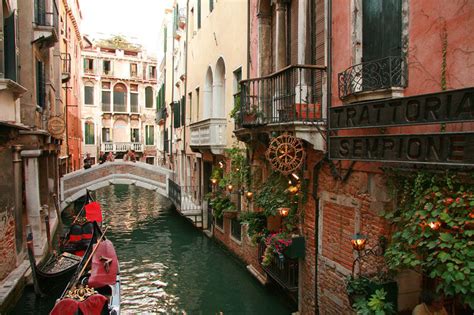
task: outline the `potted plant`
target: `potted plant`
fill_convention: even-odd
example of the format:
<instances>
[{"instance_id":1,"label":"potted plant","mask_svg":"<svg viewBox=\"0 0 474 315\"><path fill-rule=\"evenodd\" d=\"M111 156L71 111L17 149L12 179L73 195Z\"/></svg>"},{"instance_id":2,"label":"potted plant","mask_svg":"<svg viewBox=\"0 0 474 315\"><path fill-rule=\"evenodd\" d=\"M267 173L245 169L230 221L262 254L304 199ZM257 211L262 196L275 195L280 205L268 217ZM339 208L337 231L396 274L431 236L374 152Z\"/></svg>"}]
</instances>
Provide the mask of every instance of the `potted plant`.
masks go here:
<instances>
[{"instance_id":1,"label":"potted plant","mask_svg":"<svg viewBox=\"0 0 474 315\"><path fill-rule=\"evenodd\" d=\"M378 289L372 294L367 298L359 298L353 305L353 307L358 314L365 315L385 315L396 314L396 310L394 304L387 299L387 292L383 289Z\"/></svg>"},{"instance_id":2,"label":"potted plant","mask_svg":"<svg viewBox=\"0 0 474 315\"><path fill-rule=\"evenodd\" d=\"M392 277L386 273L380 273L380 274L368 276L362 276L356 277L351 275L346 281L346 289L348 296L350 304L352 305L357 302L357 300L363 299L367 300L378 290L384 290L385 296L386 301L392 304L395 311L397 310L398 302L398 286L396 281L394 281Z\"/></svg>"},{"instance_id":3,"label":"potted plant","mask_svg":"<svg viewBox=\"0 0 474 315\"><path fill-rule=\"evenodd\" d=\"M292 241L291 237L286 233L283 232L279 233L272 233L268 235L265 239L265 246L266 246L262 260L262 266L269 266L272 261L274 256L277 255L281 261L285 259L283 254L286 249L291 245Z\"/></svg>"},{"instance_id":4,"label":"potted plant","mask_svg":"<svg viewBox=\"0 0 474 315\"><path fill-rule=\"evenodd\" d=\"M211 195L209 203L213 210L213 215L218 218L220 218L225 214L223 213L228 211L231 212L235 211L235 206L227 196L218 195L214 194L215 195Z\"/></svg>"}]
</instances>

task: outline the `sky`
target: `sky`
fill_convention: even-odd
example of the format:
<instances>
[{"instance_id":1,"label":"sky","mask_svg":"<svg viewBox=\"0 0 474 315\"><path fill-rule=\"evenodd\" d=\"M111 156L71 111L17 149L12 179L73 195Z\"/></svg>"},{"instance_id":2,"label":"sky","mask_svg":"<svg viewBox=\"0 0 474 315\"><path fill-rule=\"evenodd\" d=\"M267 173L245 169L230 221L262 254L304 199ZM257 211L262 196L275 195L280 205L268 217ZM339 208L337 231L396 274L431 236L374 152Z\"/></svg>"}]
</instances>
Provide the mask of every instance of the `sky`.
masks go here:
<instances>
[{"instance_id":1,"label":"sky","mask_svg":"<svg viewBox=\"0 0 474 315\"><path fill-rule=\"evenodd\" d=\"M161 51L159 41L161 26L165 8L169 8L172 4L172 0L79 0L83 19L81 28L84 35L88 35L93 39L106 37L110 34L119 34L124 35L133 42L143 45L149 54L159 58Z\"/></svg>"}]
</instances>

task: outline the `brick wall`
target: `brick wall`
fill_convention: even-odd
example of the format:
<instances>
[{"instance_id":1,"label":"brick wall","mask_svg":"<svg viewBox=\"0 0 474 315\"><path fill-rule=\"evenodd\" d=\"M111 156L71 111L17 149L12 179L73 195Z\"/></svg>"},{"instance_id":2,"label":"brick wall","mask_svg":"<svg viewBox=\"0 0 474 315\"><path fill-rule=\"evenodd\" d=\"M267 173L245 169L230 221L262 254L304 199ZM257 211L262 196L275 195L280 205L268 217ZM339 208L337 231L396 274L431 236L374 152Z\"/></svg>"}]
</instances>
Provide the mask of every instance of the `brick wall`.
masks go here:
<instances>
[{"instance_id":1,"label":"brick wall","mask_svg":"<svg viewBox=\"0 0 474 315\"><path fill-rule=\"evenodd\" d=\"M350 241L353 234L359 232L368 236L367 248L374 247L378 242L379 236L387 234L388 229L385 222L380 216L381 211L392 205L388 195L383 174L374 172L379 168L372 168L372 172L367 169L367 165L361 164L351 173L346 182L335 181L331 173L329 165L325 164L321 170L319 181L319 186L320 205L319 210L320 218L319 233L321 250L318 259L318 301L321 314L346 314L352 312L348 300L345 287L345 278L350 275L355 254L352 249ZM360 266L363 273L372 273L383 264L383 257L372 257ZM339 170L344 173L346 169Z\"/></svg>"},{"instance_id":2,"label":"brick wall","mask_svg":"<svg viewBox=\"0 0 474 315\"><path fill-rule=\"evenodd\" d=\"M11 145L11 143L0 143L0 225L0 280L4 279L16 266L16 253L15 234L14 205L13 167Z\"/></svg>"},{"instance_id":3,"label":"brick wall","mask_svg":"<svg viewBox=\"0 0 474 315\"><path fill-rule=\"evenodd\" d=\"M247 235L247 226L245 225L242 229L242 233L241 242L237 242L233 239L231 239L231 219L224 217L224 228L222 233L218 228L214 228L214 237L223 244L243 261L248 265L253 265L260 273L264 274L263 270L262 270L258 261L258 249L256 245L252 245L250 238Z\"/></svg>"}]
</instances>

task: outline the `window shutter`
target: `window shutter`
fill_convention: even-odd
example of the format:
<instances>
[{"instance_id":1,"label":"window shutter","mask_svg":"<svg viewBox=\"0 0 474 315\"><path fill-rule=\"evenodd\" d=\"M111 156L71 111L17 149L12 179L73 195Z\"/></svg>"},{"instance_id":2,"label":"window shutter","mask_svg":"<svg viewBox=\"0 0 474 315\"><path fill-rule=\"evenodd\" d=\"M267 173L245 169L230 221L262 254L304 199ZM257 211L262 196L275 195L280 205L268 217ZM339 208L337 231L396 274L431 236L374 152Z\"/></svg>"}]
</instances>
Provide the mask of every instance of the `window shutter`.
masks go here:
<instances>
[{"instance_id":1,"label":"window shutter","mask_svg":"<svg viewBox=\"0 0 474 315\"><path fill-rule=\"evenodd\" d=\"M201 0L197 0L197 23L198 29L201 28Z\"/></svg>"},{"instance_id":2,"label":"window shutter","mask_svg":"<svg viewBox=\"0 0 474 315\"><path fill-rule=\"evenodd\" d=\"M186 109L185 105L186 103L186 99L184 95L181 100L181 125L184 126L185 126L185 117Z\"/></svg>"},{"instance_id":3,"label":"window shutter","mask_svg":"<svg viewBox=\"0 0 474 315\"><path fill-rule=\"evenodd\" d=\"M4 50L5 48L5 67L4 69L5 73L5 77L14 81L17 81L17 62L16 35L16 16L15 11L9 16L5 20L4 29L5 45Z\"/></svg>"},{"instance_id":4,"label":"window shutter","mask_svg":"<svg viewBox=\"0 0 474 315\"><path fill-rule=\"evenodd\" d=\"M180 126L181 119L180 114L180 102L176 102L173 104L173 108L174 124L174 128L179 128Z\"/></svg>"}]
</instances>

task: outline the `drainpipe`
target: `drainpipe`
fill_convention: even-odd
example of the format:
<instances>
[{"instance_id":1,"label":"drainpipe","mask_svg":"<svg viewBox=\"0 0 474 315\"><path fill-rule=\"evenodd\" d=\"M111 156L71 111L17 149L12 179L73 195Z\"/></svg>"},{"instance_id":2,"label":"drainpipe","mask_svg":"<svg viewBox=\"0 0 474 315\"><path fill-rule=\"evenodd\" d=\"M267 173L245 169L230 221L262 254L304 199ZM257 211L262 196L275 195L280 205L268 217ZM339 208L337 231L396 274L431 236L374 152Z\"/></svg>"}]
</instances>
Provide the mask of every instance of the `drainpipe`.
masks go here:
<instances>
[{"instance_id":1,"label":"drainpipe","mask_svg":"<svg viewBox=\"0 0 474 315\"><path fill-rule=\"evenodd\" d=\"M172 52L171 50L172 58L172 65L171 72L172 70L171 87L172 97L171 101L170 124L170 139L169 143L170 157L170 163L172 163L173 167L173 173L175 173L175 165L173 161L173 148L172 144L173 140L174 116L174 110L173 112L174 106L174 75L175 71L174 69L175 57L174 53L175 43L175 30L176 32L175 26L173 21L172 26ZM175 180L175 174L173 174L173 180Z\"/></svg>"},{"instance_id":2,"label":"drainpipe","mask_svg":"<svg viewBox=\"0 0 474 315\"><path fill-rule=\"evenodd\" d=\"M318 267L319 245L319 205L320 199L318 195L319 181L319 173L322 167L324 159L326 158L322 158L319 162L314 165L313 170L313 185L312 196L315 202L315 233L314 237L315 241L315 276L314 280L315 284L315 314L319 314L318 291Z\"/></svg>"},{"instance_id":3,"label":"drainpipe","mask_svg":"<svg viewBox=\"0 0 474 315\"><path fill-rule=\"evenodd\" d=\"M250 75L250 63L251 59L250 54L250 0L248 0L247 3L247 77L245 78L249 79Z\"/></svg>"},{"instance_id":4,"label":"drainpipe","mask_svg":"<svg viewBox=\"0 0 474 315\"><path fill-rule=\"evenodd\" d=\"M327 30L328 28L327 35L327 101L326 116L327 126L326 130L327 148L327 152L331 151L330 150L330 144L329 140L330 132L328 127L329 125L329 110L332 105L332 0L328 0L327 17L328 15L327 24Z\"/></svg>"},{"instance_id":5,"label":"drainpipe","mask_svg":"<svg viewBox=\"0 0 474 315\"><path fill-rule=\"evenodd\" d=\"M186 99L188 94L187 87L187 81L188 53L188 41L189 19L189 0L187 0L186 9L186 38L184 47L185 49L185 70L184 93L184 97L185 103L186 105ZM187 181L186 174L185 170L187 169L185 165L186 165L187 159L186 148L187 150L186 127L187 129L186 122L186 106L185 106L182 115L184 115L183 138L183 145L184 165L182 169L183 173L183 175L185 186ZM187 167L191 168L191 164ZM191 187L191 183L187 183L190 185Z\"/></svg>"},{"instance_id":6,"label":"drainpipe","mask_svg":"<svg viewBox=\"0 0 474 315\"><path fill-rule=\"evenodd\" d=\"M22 162L21 153L22 145L12 145L13 153L13 171L15 207L15 230L16 248L17 254L21 252L23 248L23 215L22 217L23 209L23 179Z\"/></svg>"}]
</instances>

